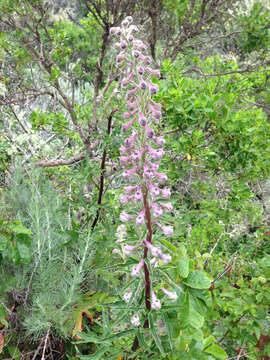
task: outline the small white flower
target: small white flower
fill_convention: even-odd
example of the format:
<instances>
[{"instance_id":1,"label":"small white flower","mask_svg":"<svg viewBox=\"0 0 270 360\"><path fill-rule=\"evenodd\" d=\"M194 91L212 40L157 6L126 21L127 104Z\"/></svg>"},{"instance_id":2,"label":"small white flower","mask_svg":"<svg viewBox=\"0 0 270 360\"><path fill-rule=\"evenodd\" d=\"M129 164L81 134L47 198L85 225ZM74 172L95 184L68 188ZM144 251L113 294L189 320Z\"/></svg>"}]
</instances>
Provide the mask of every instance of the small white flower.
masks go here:
<instances>
[{"instance_id":1,"label":"small white flower","mask_svg":"<svg viewBox=\"0 0 270 360\"><path fill-rule=\"evenodd\" d=\"M138 313L137 313L131 318L131 322L134 327L139 327L140 325L140 319Z\"/></svg>"}]
</instances>

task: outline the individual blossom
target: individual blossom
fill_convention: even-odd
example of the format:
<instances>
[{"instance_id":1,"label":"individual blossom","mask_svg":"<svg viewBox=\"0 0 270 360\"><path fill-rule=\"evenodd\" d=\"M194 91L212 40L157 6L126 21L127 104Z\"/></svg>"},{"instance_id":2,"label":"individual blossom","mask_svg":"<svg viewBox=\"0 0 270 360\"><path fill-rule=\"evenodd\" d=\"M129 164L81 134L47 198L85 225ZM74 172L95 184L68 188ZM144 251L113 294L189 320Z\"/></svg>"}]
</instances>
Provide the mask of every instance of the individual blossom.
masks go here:
<instances>
[{"instance_id":1,"label":"individual blossom","mask_svg":"<svg viewBox=\"0 0 270 360\"><path fill-rule=\"evenodd\" d=\"M131 318L131 322L134 327L139 327L140 325L140 319L138 313L137 313Z\"/></svg>"},{"instance_id":2,"label":"individual blossom","mask_svg":"<svg viewBox=\"0 0 270 360\"><path fill-rule=\"evenodd\" d=\"M143 266L144 266L144 259L141 259L139 263L135 266L132 268L131 275L133 277L139 277Z\"/></svg>"},{"instance_id":3,"label":"individual blossom","mask_svg":"<svg viewBox=\"0 0 270 360\"><path fill-rule=\"evenodd\" d=\"M161 288L161 289L169 299L174 300L176 300L178 297L177 293L175 292L168 291L168 290L162 287Z\"/></svg>"},{"instance_id":4,"label":"individual blossom","mask_svg":"<svg viewBox=\"0 0 270 360\"><path fill-rule=\"evenodd\" d=\"M160 301L156 296L153 290L151 293L151 305L154 310L160 310L161 308L161 303Z\"/></svg>"},{"instance_id":5,"label":"individual blossom","mask_svg":"<svg viewBox=\"0 0 270 360\"><path fill-rule=\"evenodd\" d=\"M132 296L132 292L130 290L126 292L123 296L123 300L127 303L129 303L130 300Z\"/></svg>"}]
</instances>

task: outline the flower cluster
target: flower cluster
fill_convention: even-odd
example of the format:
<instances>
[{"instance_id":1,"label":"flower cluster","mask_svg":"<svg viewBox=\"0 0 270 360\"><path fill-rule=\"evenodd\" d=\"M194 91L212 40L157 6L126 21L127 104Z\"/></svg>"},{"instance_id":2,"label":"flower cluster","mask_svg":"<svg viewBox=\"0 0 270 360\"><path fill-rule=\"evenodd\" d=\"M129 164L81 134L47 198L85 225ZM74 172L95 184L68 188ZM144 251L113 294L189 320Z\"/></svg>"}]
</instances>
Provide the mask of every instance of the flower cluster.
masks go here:
<instances>
[{"instance_id":1,"label":"flower cluster","mask_svg":"<svg viewBox=\"0 0 270 360\"><path fill-rule=\"evenodd\" d=\"M162 106L151 98L158 92L159 86L150 80L154 77L159 77L159 71L151 67L151 59L146 52L148 48L143 41L136 39L137 27L132 24L132 18L128 17L122 22L121 27L111 28L111 36L116 39L114 46L117 51L116 61L121 77L121 88L124 93L126 105L126 110L123 115L122 131L125 135L123 144L120 148L120 163L123 169L122 177L129 183L125 186L120 200L123 205L129 206L130 210L121 211L120 220L123 224L119 226L116 234L118 243L124 256L139 255L140 261L132 268L131 277L140 277L144 269L145 283L145 294L146 308L158 310L161 308L161 303L152 289L150 278L150 265L153 269L160 261L167 265L171 260L170 254L164 253L161 247L153 245L152 234L160 229L165 236L171 236L173 232L173 226L163 223L164 214L172 211L172 205L169 201L171 194L170 189L163 184L167 181L167 175L159 170L161 160L165 152L163 148L165 141L164 136L157 136L154 129L162 117ZM127 233L126 226L133 226L138 235L138 243L132 244L126 244ZM163 288L162 290L168 298L175 300L178 295ZM132 296L132 291L128 290L123 296L123 300L128 303ZM135 314L131 321L134 326L140 326L139 315ZM150 262L145 261L151 255Z\"/></svg>"}]
</instances>

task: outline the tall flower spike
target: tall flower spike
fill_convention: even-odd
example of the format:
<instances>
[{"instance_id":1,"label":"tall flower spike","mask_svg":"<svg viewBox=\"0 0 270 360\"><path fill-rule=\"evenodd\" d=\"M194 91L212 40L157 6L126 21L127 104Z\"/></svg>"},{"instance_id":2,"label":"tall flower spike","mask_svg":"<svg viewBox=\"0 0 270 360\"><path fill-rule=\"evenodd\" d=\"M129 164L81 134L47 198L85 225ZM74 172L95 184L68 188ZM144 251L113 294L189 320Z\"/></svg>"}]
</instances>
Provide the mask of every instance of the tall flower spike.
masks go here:
<instances>
[{"instance_id":1,"label":"tall flower spike","mask_svg":"<svg viewBox=\"0 0 270 360\"><path fill-rule=\"evenodd\" d=\"M121 27L111 29L111 34L116 40L118 44L114 47L118 52L116 59L119 73L122 96L126 101L126 108L123 114L124 121L122 125L123 143L120 148L120 162L123 169L122 178L126 182L121 199L122 206L129 207L132 211L123 210L120 214L120 220L138 233L138 237L133 244L121 244L128 236L123 237L118 235L121 252L126 256L138 257L138 262L131 270L131 277L141 277L144 273L145 299L145 306L148 311L152 309L159 310L161 306L161 302L156 296L153 290L156 282L154 268L159 266L159 259L164 264L168 264L171 260L171 255L163 253L161 248L154 244L156 233L161 232L170 237L173 233L173 226L162 223L163 214L172 210L172 204L163 200L170 198L171 193L169 188L162 186L167 180L167 175L159 170L162 158L166 152L163 148L165 141L164 136L155 136L156 124L162 119L162 106L151 98L159 91L159 86L152 82L152 77L159 77L160 71L151 67L152 60L147 54L147 45L135 36L139 29L134 25L130 25L133 19L129 17L123 20ZM135 314L130 321L135 326L140 326L139 314ZM131 295L128 291L123 298L127 303ZM164 291L166 296L173 299L173 295ZM151 255L152 259L146 259ZM132 131L131 135L126 135ZM156 219L160 220L159 224Z\"/></svg>"}]
</instances>

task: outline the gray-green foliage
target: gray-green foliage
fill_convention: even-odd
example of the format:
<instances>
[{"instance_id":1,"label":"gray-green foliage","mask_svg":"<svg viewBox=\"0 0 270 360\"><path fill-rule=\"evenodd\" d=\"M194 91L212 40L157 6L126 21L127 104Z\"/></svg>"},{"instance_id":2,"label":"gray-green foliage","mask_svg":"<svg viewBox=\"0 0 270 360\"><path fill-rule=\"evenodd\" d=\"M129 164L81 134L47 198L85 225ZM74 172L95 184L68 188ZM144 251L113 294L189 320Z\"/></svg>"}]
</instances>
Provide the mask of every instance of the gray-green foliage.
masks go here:
<instances>
[{"instance_id":1,"label":"gray-green foliage","mask_svg":"<svg viewBox=\"0 0 270 360\"><path fill-rule=\"evenodd\" d=\"M49 182L42 177L40 171L35 170L23 175L21 169L17 169L13 181L13 186L7 191L5 208L11 217L21 220L22 224L33 231L31 252L32 256L31 263L12 268L9 275L13 275L12 289L23 294L25 305L18 310L26 312L24 316L22 313L20 319L24 319L23 326L32 340L36 340L46 333L49 327L55 333L65 337L71 334L73 325L72 316L72 307L81 294L79 287L84 277L86 261L89 257L90 234L86 234L83 238L73 231L68 231L68 213L63 205L61 197ZM0 266L2 273L8 267L4 261ZM76 248L71 244L77 241ZM6 288L6 293L10 289ZM4 296L3 292L0 296Z\"/></svg>"}]
</instances>

